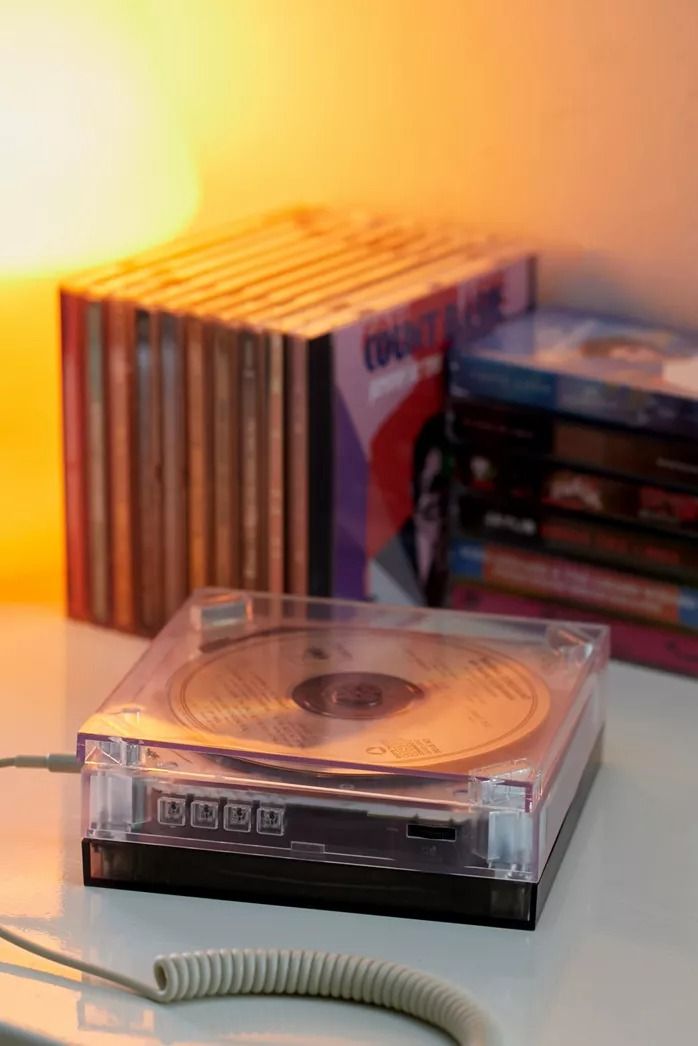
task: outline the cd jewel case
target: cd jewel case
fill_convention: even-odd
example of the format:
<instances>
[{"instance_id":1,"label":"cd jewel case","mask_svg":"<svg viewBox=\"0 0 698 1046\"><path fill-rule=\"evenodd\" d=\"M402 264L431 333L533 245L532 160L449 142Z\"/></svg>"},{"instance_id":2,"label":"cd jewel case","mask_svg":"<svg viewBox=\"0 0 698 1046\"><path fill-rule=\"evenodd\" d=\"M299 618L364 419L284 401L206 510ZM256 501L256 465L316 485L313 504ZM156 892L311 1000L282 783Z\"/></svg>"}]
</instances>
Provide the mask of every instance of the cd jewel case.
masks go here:
<instances>
[{"instance_id":1,"label":"cd jewel case","mask_svg":"<svg viewBox=\"0 0 698 1046\"><path fill-rule=\"evenodd\" d=\"M85 883L533 928L599 765L605 709L604 679L608 656L608 630L598 626L207 589L196 592L154 641L134 668L78 733L78 754L82 760Z\"/></svg>"}]
</instances>

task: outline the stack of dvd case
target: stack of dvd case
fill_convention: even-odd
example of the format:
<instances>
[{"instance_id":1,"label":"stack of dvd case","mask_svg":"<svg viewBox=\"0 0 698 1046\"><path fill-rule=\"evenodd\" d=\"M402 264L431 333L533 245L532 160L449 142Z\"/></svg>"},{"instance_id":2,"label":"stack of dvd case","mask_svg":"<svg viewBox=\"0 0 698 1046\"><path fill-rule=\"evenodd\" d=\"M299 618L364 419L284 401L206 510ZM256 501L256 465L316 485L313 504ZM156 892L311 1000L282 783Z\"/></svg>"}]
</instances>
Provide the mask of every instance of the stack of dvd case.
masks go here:
<instances>
[{"instance_id":1,"label":"stack of dvd case","mask_svg":"<svg viewBox=\"0 0 698 1046\"><path fill-rule=\"evenodd\" d=\"M297 208L245 220L73 278L61 289L68 608L71 616L144 634L155 632L193 589L212 584L274 593L440 602L445 572L443 448L444 357L448 346L529 309L533 291L533 261L527 251L452 227L426 227L417 222L330 208Z\"/></svg>"},{"instance_id":2,"label":"stack of dvd case","mask_svg":"<svg viewBox=\"0 0 698 1046\"><path fill-rule=\"evenodd\" d=\"M585 616L611 622L615 656L698 675L698 340L672 331L568 310L541 309L499 327L451 356L451 429L455 442L455 471L451 502L451 605L516 614Z\"/></svg>"}]
</instances>

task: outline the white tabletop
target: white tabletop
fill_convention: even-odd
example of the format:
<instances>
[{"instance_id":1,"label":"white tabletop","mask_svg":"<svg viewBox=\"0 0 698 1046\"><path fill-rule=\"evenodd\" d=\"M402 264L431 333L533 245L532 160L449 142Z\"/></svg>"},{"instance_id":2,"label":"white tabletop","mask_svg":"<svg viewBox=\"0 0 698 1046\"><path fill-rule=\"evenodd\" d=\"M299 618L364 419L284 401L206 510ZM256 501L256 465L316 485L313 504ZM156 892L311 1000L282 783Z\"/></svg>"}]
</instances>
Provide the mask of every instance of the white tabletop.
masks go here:
<instances>
[{"instance_id":1,"label":"white tabletop","mask_svg":"<svg viewBox=\"0 0 698 1046\"><path fill-rule=\"evenodd\" d=\"M462 985L497 1019L506 1046L654 1046L662 1042L695 1042L698 980L698 828L696 824L698 713L697 682L614 664L605 759L536 931L528 932L86 888L81 885L79 780L38 771L5 770L1 778L3 832L0 921L41 941L147 980L158 952L219 947L304 947L361 953L407 963ZM407 1046L447 1041L443 1036L405 1018L361 1006L296 999L219 999L159 1008L39 960L0 942L0 1042L14 1041L5 1029L16 1025L27 1036L49 1035L71 1044L231 1042L259 1046L332 1046L382 1043ZM65 621L51 611L0 607L0 754L72 749L77 728L143 649L142 641Z\"/></svg>"}]
</instances>

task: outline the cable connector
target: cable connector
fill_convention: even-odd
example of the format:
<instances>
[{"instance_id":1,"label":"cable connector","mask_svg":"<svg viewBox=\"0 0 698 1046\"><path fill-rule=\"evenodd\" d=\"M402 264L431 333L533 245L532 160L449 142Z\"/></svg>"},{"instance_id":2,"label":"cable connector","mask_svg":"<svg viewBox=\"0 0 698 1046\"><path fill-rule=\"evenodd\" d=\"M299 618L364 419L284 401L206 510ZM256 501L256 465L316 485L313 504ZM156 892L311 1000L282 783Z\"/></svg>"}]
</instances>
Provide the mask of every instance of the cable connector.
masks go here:
<instances>
[{"instance_id":1,"label":"cable connector","mask_svg":"<svg viewBox=\"0 0 698 1046\"><path fill-rule=\"evenodd\" d=\"M38 769L44 769L56 773L80 773L83 764L74 755L67 753L50 753L46 755L21 755L0 759L0 768L7 767Z\"/></svg>"},{"instance_id":2,"label":"cable connector","mask_svg":"<svg viewBox=\"0 0 698 1046\"><path fill-rule=\"evenodd\" d=\"M66 753L51 753L46 756L46 766L49 772L66 773L80 773L83 764L74 755Z\"/></svg>"}]
</instances>

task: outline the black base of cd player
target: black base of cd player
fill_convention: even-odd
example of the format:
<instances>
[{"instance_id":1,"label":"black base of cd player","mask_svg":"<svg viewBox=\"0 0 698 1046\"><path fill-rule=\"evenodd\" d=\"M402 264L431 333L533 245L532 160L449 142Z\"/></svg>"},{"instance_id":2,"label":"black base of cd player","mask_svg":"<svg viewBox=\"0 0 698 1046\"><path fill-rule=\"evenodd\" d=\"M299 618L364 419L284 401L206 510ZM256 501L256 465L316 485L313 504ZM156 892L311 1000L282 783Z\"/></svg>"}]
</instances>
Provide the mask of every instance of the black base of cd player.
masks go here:
<instances>
[{"instance_id":1,"label":"black base of cd player","mask_svg":"<svg viewBox=\"0 0 698 1046\"><path fill-rule=\"evenodd\" d=\"M84 884L194 896L418 918L526 929L534 929L582 810L601 761L602 739L599 735L539 882L535 883L496 878L273 857L165 845L88 839L83 840Z\"/></svg>"}]
</instances>

